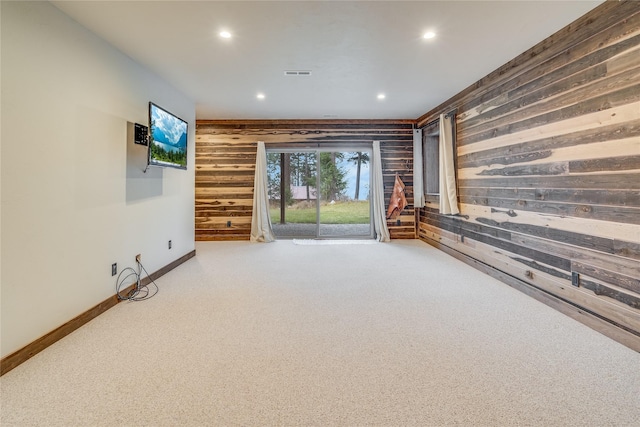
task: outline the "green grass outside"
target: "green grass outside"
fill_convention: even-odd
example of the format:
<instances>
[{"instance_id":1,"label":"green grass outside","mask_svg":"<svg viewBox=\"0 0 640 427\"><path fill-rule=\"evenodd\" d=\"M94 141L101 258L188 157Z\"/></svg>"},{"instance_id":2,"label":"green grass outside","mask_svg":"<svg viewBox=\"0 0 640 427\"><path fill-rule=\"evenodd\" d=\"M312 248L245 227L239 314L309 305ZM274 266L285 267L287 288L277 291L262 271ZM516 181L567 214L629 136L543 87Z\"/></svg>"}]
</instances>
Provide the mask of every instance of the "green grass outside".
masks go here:
<instances>
[{"instance_id":1,"label":"green grass outside","mask_svg":"<svg viewBox=\"0 0 640 427\"><path fill-rule=\"evenodd\" d=\"M346 202L337 202L334 204L321 204L320 211L321 224L368 224L370 216L370 208L369 201L350 201ZM285 218L287 223L316 223L316 207L307 207L302 203L302 207L294 205L286 208ZM270 210L271 219L272 223L280 223L280 207L272 207Z\"/></svg>"}]
</instances>

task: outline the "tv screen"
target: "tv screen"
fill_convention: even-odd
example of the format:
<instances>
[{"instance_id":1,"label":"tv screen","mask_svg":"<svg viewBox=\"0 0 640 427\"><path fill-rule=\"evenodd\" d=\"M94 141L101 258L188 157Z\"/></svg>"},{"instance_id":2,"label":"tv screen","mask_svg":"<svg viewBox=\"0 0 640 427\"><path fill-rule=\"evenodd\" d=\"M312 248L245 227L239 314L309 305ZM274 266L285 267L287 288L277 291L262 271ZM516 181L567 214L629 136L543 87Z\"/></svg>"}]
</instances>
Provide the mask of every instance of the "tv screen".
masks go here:
<instances>
[{"instance_id":1,"label":"tv screen","mask_svg":"<svg viewBox=\"0 0 640 427\"><path fill-rule=\"evenodd\" d=\"M149 165L156 166L171 167L183 169L187 169L187 145L188 123L164 109L151 102L149 104L149 118L150 122L149 131L149 154L148 161Z\"/></svg>"}]
</instances>

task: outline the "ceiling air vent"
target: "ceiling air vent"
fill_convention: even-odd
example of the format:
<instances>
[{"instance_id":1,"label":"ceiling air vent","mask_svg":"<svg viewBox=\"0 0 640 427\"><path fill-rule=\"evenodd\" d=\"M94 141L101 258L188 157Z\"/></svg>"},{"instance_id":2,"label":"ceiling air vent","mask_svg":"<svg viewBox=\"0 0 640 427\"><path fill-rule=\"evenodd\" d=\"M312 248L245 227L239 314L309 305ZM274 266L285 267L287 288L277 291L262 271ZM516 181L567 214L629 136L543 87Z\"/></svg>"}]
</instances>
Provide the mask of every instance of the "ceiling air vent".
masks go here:
<instances>
[{"instance_id":1,"label":"ceiling air vent","mask_svg":"<svg viewBox=\"0 0 640 427\"><path fill-rule=\"evenodd\" d=\"M311 75L311 71L309 70L285 70L284 73L285 76L309 76Z\"/></svg>"}]
</instances>

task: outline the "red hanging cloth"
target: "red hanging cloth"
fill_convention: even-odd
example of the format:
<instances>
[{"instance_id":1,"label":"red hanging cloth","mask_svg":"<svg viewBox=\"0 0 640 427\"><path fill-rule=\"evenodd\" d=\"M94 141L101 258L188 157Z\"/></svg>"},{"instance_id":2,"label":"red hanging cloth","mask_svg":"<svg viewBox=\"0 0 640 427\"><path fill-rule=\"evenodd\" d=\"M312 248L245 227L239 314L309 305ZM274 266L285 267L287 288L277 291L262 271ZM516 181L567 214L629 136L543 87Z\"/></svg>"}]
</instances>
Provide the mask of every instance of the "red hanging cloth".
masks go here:
<instances>
[{"instance_id":1,"label":"red hanging cloth","mask_svg":"<svg viewBox=\"0 0 640 427\"><path fill-rule=\"evenodd\" d=\"M396 219L400 214L407 204L405 193L405 186L396 171L394 186L386 216L387 219Z\"/></svg>"}]
</instances>

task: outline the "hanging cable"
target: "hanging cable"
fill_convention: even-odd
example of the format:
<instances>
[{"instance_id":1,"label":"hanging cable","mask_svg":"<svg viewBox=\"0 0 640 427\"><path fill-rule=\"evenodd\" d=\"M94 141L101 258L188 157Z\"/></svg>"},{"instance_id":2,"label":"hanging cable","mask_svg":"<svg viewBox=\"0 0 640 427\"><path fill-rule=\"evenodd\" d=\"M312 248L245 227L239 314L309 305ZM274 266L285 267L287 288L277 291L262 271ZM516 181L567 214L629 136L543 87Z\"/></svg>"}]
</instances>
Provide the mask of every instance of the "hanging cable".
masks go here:
<instances>
[{"instance_id":1,"label":"hanging cable","mask_svg":"<svg viewBox=\"0 0 640 427\"><path fill-rule=\"evenodd\" d=\"M160 289L152 279L150 279L150 283L144 286L141 285L141 274L143 270L149 279L150 276L140 261L136 261L138 269L137 272L134 268L128 267L122 270L118 276L116 283L116 294L119 301L127 300L132 301L141 301L149 299L157 294ZM131 277L135 278L134 282L135 286L125 295L122 294L124 288L128 287L130 285L125 285ZM152 283L154 287L154 289L149 288Z\"/></svg>"}]
</instances>

